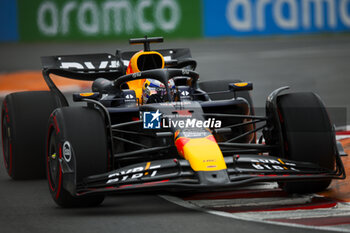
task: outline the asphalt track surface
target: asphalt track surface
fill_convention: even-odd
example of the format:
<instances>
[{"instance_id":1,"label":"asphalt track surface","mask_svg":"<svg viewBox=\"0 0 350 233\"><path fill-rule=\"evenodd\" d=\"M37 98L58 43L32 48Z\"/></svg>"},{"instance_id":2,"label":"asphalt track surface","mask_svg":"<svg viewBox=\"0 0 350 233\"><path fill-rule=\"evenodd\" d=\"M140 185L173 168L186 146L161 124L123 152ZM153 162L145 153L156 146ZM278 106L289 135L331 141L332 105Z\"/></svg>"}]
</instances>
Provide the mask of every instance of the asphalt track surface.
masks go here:
<instances>
[{"instance_id":1,"label":"asphalt track surface","mask_svg":"<svg viewBox=\"0 0 350 233\"><path fill-rule=\"evenodd\" d=\"M280 226L232 219L185 208L171 203L161 198L155 194L141 194L108 196L101 207L95 208L62 209L56 206L50 196L46 180L26 181L14 181L10 179L5 172L3 164L0 165L0 222L1 232L12 233L32 232L39 233L56 232L54 233L81 232L87 233L92 232L100 233L101 232L122 232L167 233L180 232L187 233L208 232L212 233L235 232L254 233L258 231L261 233L273 233L286 232L284 233L320 232L317 230Z\"/></svg>"},{"instance_id":2,"label":"asphalt track surface","mask_svg":"<svg viewBox=\"0 0 350 233\"><path fill-rule=\"evenodd\" d=\"M102 206L98 208L76 209L61 209L54 204L50 197L46 181L42 180L30 181L14 181L8 178L1 160L0 171L0 232L7 232L151 232L221 232L294 232L319 232L319 230L304 229L244 221L227 218L187 209L173 204L159 197L155 194L147 194L108 196ZM291 86L293 91L315 91L321 96L327 106L349 108L350 40L350 36L346 35L339 36L305 37L249 39L233 40L229 39L215 40L206 40L174 41L156 47L158 48L173 47L190 47L194 58L199 62L198 70L201 74L201 80L232 78L253 81L255 88L253 99L256 106L263 107L267 95L276 88L287 85ZM125 49L134 49L125 43L108 43L51 44L0 44L0 72L9 72L23 70L40 70L40 55L55 55L83 53L108 52L112 53L116 48Z\"/></svg>"}]
</instances>

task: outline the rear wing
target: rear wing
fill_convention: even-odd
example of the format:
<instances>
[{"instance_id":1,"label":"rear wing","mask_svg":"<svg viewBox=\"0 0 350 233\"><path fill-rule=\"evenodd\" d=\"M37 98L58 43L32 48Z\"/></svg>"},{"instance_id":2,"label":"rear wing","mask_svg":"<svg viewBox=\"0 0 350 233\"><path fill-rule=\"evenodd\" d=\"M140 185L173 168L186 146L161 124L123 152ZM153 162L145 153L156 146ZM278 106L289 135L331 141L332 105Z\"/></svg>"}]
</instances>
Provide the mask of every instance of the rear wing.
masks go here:
<instances>
[{"instance_id":1,"label":"rear wing","mask_svg":"<svg viewBox=\"0 0 350 233\"><path fill-rule=\"evenodd\" d=\"M131 58L137 51L121 52L118 49L115 56L111 54L104 53L98 54L73 55L49 56L41 57L42 71L44 79L51 91L53 91L59 98L60 106L68 106L68 101L50 77L50 74L54 74L68 78L86 81L93 81L99 78L103 78L111 80L114 80L127 73L125 72ZM184 61L191 58L191 54L189 49L185 48L186 49L174 49L154 50L163 55L167 67L176 67L180 61Z\"/></svg>"},{"instance_id":2,"label":"rear wing","mask_svg":"<svg viewBox=\"0 0 350 233\"><path fill-rule=\"evenodd\" d=\"M112 80L116 79L120 76L125 75L125 71L131 58L137 51L129 51L120 53L117 49L117 56L105 53L95 54L73 55L51 56L47 56L41 57L41 60L43 71L48 74L54 74L65 77L70 78L89 81L92 81L98 78L104 78ZM178 49L172 49L154 50L163 55L167 67L172 67L176 66L177 62L191 58L191 51L187 48L182 48Z\"/></svg>"}]
</instances>

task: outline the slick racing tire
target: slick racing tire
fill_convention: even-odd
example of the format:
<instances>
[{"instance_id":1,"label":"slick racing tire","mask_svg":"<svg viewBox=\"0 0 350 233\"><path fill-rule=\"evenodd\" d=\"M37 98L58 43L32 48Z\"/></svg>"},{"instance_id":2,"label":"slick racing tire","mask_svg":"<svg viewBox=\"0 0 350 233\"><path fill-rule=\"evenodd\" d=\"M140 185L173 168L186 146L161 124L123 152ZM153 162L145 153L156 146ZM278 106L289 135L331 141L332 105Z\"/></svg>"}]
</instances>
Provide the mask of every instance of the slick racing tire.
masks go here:
<instances>
[{"instance_id":1,"label":"slick racing tire","mask_svg":"<svg viewBox=\"0 0 350 233\"><path fill-rule=\"evenodd\" d=\"M9 176L16 180L25 179L45 178L45 140L47 129L47 122L52 111L59 105L58 98L52 92L46 91L31 91L29 92L23 92L13 93L6 96L2 104L2 111L1 115L2 123L2 140L4 160L5 167Z\"/></svg>"},{"instance_id":2,"label":"slick racing tire","mask_svg":"<svg viewBox=\"0 0 350 233\"><path fill-rule=\"evenodd\" d=\"M103 173L107 172L108 166L107 140L105 124L102 115L98 110L85 107L63 107L55 110L51 115L49 121L47 143L46 165L47 171L47 179L52 197L59 206L67 208L74 207L89 207L101 205L105 197L104 194L79 196L75 195L75 185L81 183L84 177ZM70 173L63 173L62 165L68 166L76 174ZM71 187L69 191L66 187Z\"/></svg>"},{"instance_id":3,"label":"slick racing tire","mask_svg":"<svg viewBox=\"0 0 350 233\"><path fill-rule=\"evenodd\" d=\"M310 162L331 170L333 170L335 166L336 148L333 130L330 120L324 105L319 97L313 93L292 93L279 96L277 100L278 108L284 141L284 151L287 159L298 161ZM282 183L282 187L289 193L312 193L325 190L329 185L332 180L324 180L322 181L292 182Z\"/></svg>"}]
</instances>

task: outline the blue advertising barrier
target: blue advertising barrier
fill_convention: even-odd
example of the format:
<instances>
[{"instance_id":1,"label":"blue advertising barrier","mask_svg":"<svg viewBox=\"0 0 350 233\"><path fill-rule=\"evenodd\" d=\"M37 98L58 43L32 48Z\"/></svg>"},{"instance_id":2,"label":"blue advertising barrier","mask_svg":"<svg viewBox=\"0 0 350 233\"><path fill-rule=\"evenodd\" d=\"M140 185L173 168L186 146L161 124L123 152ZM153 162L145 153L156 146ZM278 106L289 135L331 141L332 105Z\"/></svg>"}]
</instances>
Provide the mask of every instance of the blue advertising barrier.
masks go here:
<instances>
[{"instance_id":1,"label":"blue advertising barrier","mask_svg":"<svg viewBox=\"0 0 350 233\"><path fill-rule=\"evenodd\" d=\"M207 37L238 36L280 35L316 33L326 33L350 31L350 0L201 0L203 3L203 18L198 20L202 26L203 32L202 36ZM28 13L19 15L18 11L17 0L0 0L0 42L24 40L19 34L19 27L18 22L19 16L26 18ZM173 0L165 0L169 4ZM28 25L21 25L25 29ZM29 21L32 24L38 22ZM48 2L59 2L57 0ZM79 0L71 0L74 2Z\"/></svg>"},{"instance_id":2,"label":"blue advertising barrier","mask_svg":"<svg viewBox=\"0 0 350 233\"><path fill-rule=\"evenodd\" d=\"M18 41L19 39L18 31L17 16L17 4L16 0L0 0L0 42L11 41Z\"/></svg>"},{"instance_id":3,"label":"blue advertising barrier","mask_svg":"<svg viewBox=\"0 0 350 233\"><path fill-rule=\"evenodd\" d=\"M204 36L208 37L229 36L253 36L260 35L295 34L350 31L350 0L204 0Z\"/></svg>"}]
</instances>

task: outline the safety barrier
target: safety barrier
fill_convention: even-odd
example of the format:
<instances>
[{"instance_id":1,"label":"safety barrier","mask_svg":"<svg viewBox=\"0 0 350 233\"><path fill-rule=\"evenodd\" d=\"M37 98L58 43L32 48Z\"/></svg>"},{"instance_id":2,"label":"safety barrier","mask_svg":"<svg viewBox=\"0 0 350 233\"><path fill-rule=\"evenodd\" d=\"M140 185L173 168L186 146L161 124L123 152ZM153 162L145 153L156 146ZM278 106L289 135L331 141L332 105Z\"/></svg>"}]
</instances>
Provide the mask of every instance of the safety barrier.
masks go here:
<instances>
[{"instance_id":1,"label":"safety barrier","mask_svg":"<svg viewBox=\"0 0 350 233\"><path fill-rule=\"evenodd\" d=\"M162 35L167 38L194 38L199 37L248 36L319 33L328 33L350 31L350 0L29 0L0 0L0 41L49 41L116 40L147 35L152 36Z\"/></svg>"}]
</instances>

